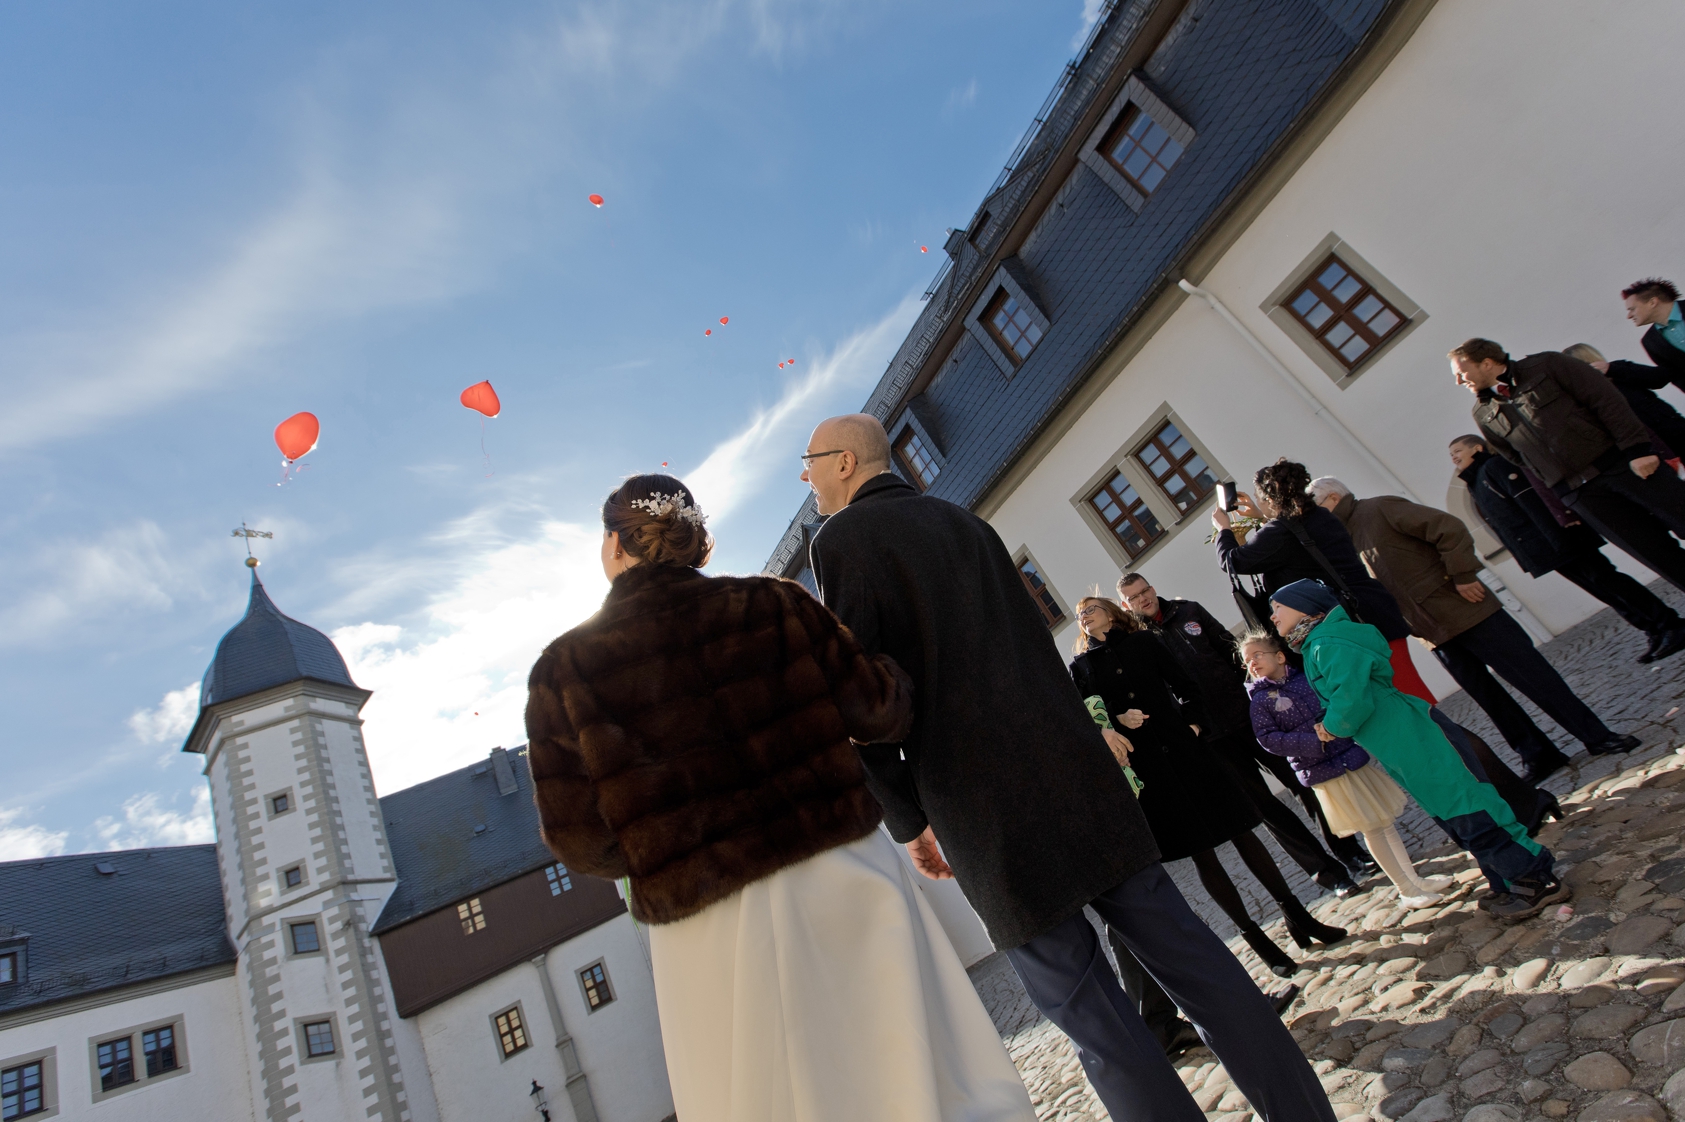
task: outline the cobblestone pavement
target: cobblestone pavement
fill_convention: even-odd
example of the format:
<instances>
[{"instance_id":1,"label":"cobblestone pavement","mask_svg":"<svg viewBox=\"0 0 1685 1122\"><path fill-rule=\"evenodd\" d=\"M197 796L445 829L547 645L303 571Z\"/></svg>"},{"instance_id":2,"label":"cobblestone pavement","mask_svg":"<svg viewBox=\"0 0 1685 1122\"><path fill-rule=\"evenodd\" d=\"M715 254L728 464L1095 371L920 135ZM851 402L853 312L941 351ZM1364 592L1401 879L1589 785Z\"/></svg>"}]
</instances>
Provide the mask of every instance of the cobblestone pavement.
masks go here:
<instances>
[{"instance_id":1,"label":"cobblestone pavement","mask_svg":"<svg viewBox=\"0 0 1685 1122\"><path fill-rule=\"evenodd\" d=\"M1455 876L1459 883L1441 907L1408 913L1396 907L1396 891L1383 879L1344 901L1324 896L1302 875L1293 884L1320 920L1352 931L1336 946L1301 953L1287 940L1273 906L1234 860L1235 877L1273 938L1300 961L1301 996L1284 1015L1345 1122L1530 1122L1566 1118L1589 1122L1685 1119L1685 757L1674 750L1685 738L1685 656L1653 668L1634 664L1645 640L1606 610L1541 648L1572 686L1615 730L1640 734L1645 746L1629 755L1594 759L1582 753L1544 786L1558 794L1569 816L1540 832L1576 895L1567 905L1511 927L1497 924L1477 909L1473 897L1485 886L1477 871L1413 805L1401 825L1423 873ZM1070 1042L1031 1006L1003 955L973 966L972 977L1021 1073L1042 1119L1079 1122L1110 1117L1090 1090ZM1249 1122L1251 1111L1209 1051L1197 1048L1178 1060L1179 1071L1208 1118ZM1192 905L1226 938L1235 933L1186 869L1172 869ZM1443 708L1499 748L1503 741L1465 696L1456 695ZM1282 985L1238 939L1230 946L1266 990ZM1537 721L1569 752L1579 746L1528 704ZM1659 584L1655 590L1680 608L1685 598Z\"/></svg>"}]
</instances>

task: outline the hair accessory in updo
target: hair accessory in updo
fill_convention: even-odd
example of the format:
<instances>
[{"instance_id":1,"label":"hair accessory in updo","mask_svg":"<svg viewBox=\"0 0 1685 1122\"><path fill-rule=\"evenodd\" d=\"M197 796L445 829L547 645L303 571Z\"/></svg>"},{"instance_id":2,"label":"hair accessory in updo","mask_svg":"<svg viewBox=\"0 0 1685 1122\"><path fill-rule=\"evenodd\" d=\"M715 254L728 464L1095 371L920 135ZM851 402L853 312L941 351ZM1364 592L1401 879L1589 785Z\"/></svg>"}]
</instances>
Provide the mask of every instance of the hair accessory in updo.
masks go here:
<instances>
[{"instance_id":1,"label":"hair accessory in updo","mask_svg":"<svg viewBox=\"0 0 1685 1122\"><path fill-rule=\"evenodd\" d=\"M682 492L670 495L654 492L646 499L632 499L628 505L644 511L654 518L659 518L674 515L698 529L705 525L707 518L698 508L687 503L686 497Z\"/></svg>"}]
</instances>

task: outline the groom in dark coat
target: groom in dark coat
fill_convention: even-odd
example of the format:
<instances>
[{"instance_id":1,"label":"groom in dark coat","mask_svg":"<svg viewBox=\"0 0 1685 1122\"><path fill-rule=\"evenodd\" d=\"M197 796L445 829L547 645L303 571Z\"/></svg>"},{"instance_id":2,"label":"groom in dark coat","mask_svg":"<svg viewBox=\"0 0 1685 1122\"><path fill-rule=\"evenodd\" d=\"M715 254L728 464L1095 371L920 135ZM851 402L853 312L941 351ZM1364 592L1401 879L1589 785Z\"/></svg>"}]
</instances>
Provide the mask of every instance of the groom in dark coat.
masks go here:
<instances>
[{"instance_id":1,"label":"groom in dark coat","mask_svg":"<svg viewBox=\"0 0 1685 1122\"><path fill-rule=\"evenodd\" d=\"M815 429L803 461L825 523L812 542L809 560L823 601L849 626L868 653L890 655L915 681L913 730L901 745L862 746L870 787L883 805L887 827L927 877L956 879L998 948L1006 952L1037 1007L1075 1042L1090 1081L1113 1117L1201 1122L1203 1115L1117 982L1082 908L1092 906L1198 1027L1256 1113L1265 1122L1333 1122L1333 1109L1304 1056L1238 960L1192 912L1161 866L1148 825L1103 737L1085 710L1045 624L1004 546L990 525L955 504L922 495L890 471L890 446L880 422L864 414L832 418Z\"/></svg>"}]
</instances>

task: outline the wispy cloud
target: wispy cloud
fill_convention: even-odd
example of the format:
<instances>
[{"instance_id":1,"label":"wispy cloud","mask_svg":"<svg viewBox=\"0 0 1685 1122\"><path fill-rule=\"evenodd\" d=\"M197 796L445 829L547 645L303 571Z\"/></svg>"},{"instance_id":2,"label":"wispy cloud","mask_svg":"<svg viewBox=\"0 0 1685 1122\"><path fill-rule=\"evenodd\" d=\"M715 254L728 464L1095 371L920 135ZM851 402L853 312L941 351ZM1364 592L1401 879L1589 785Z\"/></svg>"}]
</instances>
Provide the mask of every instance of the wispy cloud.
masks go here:
<instances>
[{"instance_id":1,"label":"wispy cloud","mask_svg":"<svg viewBox=\"0 0 1685 1122\"><path fill-rule=\"evenodd\" d=\"M163 806L159 794L149 793L133 796L123 803L121 818L101 817L94 822L91 831L99 850L110 850L200 844L215 840L208 785L201 783L194 790L191 807L185 813Z\"/></svg>"},{"instance_id":2,"label":"wispy cloud","mask_svg":"<svg viewBox=\"0 0 1685 1122\"><path fill-rule=\"evenodd\" d=\"M180 740L186 736L195 721L199 706L201 683L194 682L185 687L167 693L155 708L138 710L128 718L128 726L137 738L146 743L160 743Z\"/></svg>"},{"instance_id":3,"label":"wispy cloud","mask_svg":"<svg viewBox=\"0 0 1685 1122\"><path fill-rule=\"evenodd\" d=\"M978 93L978 83L974 77L965 84L950 91L945 108L945 112L951 113L968 108L975 104Z\"/></svg>"},{"instance_id":4,"label":"wispy cloud","mask_svg":"<svg viewBox=\"0 0 1685 1122\"><path fill-rule=\"evenodd\" d=\"M0 809L0 861L11 861L59 855L64 851L68 834L64 831L52 831L38 825L17 822L24 815L21 809Z\"/></svg>"},{"instance_id":5,"label":"wispy cloud","mask_svg":"<svg viewBox=\"0 0 1685 1122\"><path fill-rule=\"evenodd\" d=\"M1073 38L1071 46L1073 50L1078 50L1098 19L1105 0L1083 0L1083 4L1080 18L1081 24Z\"/></svg>"}]
</instances>

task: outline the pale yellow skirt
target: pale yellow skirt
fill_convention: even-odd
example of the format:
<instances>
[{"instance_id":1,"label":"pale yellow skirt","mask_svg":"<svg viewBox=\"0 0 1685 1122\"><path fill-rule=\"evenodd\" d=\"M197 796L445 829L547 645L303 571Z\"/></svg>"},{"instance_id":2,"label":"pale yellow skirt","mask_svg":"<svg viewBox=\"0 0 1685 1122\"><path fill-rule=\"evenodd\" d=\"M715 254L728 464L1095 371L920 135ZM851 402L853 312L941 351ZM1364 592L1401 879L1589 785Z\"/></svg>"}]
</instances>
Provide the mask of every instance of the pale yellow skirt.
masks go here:
<instances>
[{"instance_id":1,"label":"pale yellow skirt","mask_svg":"<svg viewBox=\"0 0 1685 1122\"><path fill-rule=\"evenodd\" d=\"M1322 807L1330 828L1337 836L1348 837L1356 833L1382 829L1393 824L1406 805L1408 797L1378 762L1372 760L1361 768L1344 773L1313 788Z\"/></svg>"},{"instance_id":2,"label":"pale yellow skirt","mask_svg":"<svg viewBox=\"0 0 1685 1122\"><path fill-rule=\"evenodd\" d=\"M649 927L663 1044L677 1115L684 1122L1035 1122L1036 1115L1023 1084L953 948L892 842L876 829L864 839L825 852L749 885L686 920Z\"/></svg>"}]
</instances>

